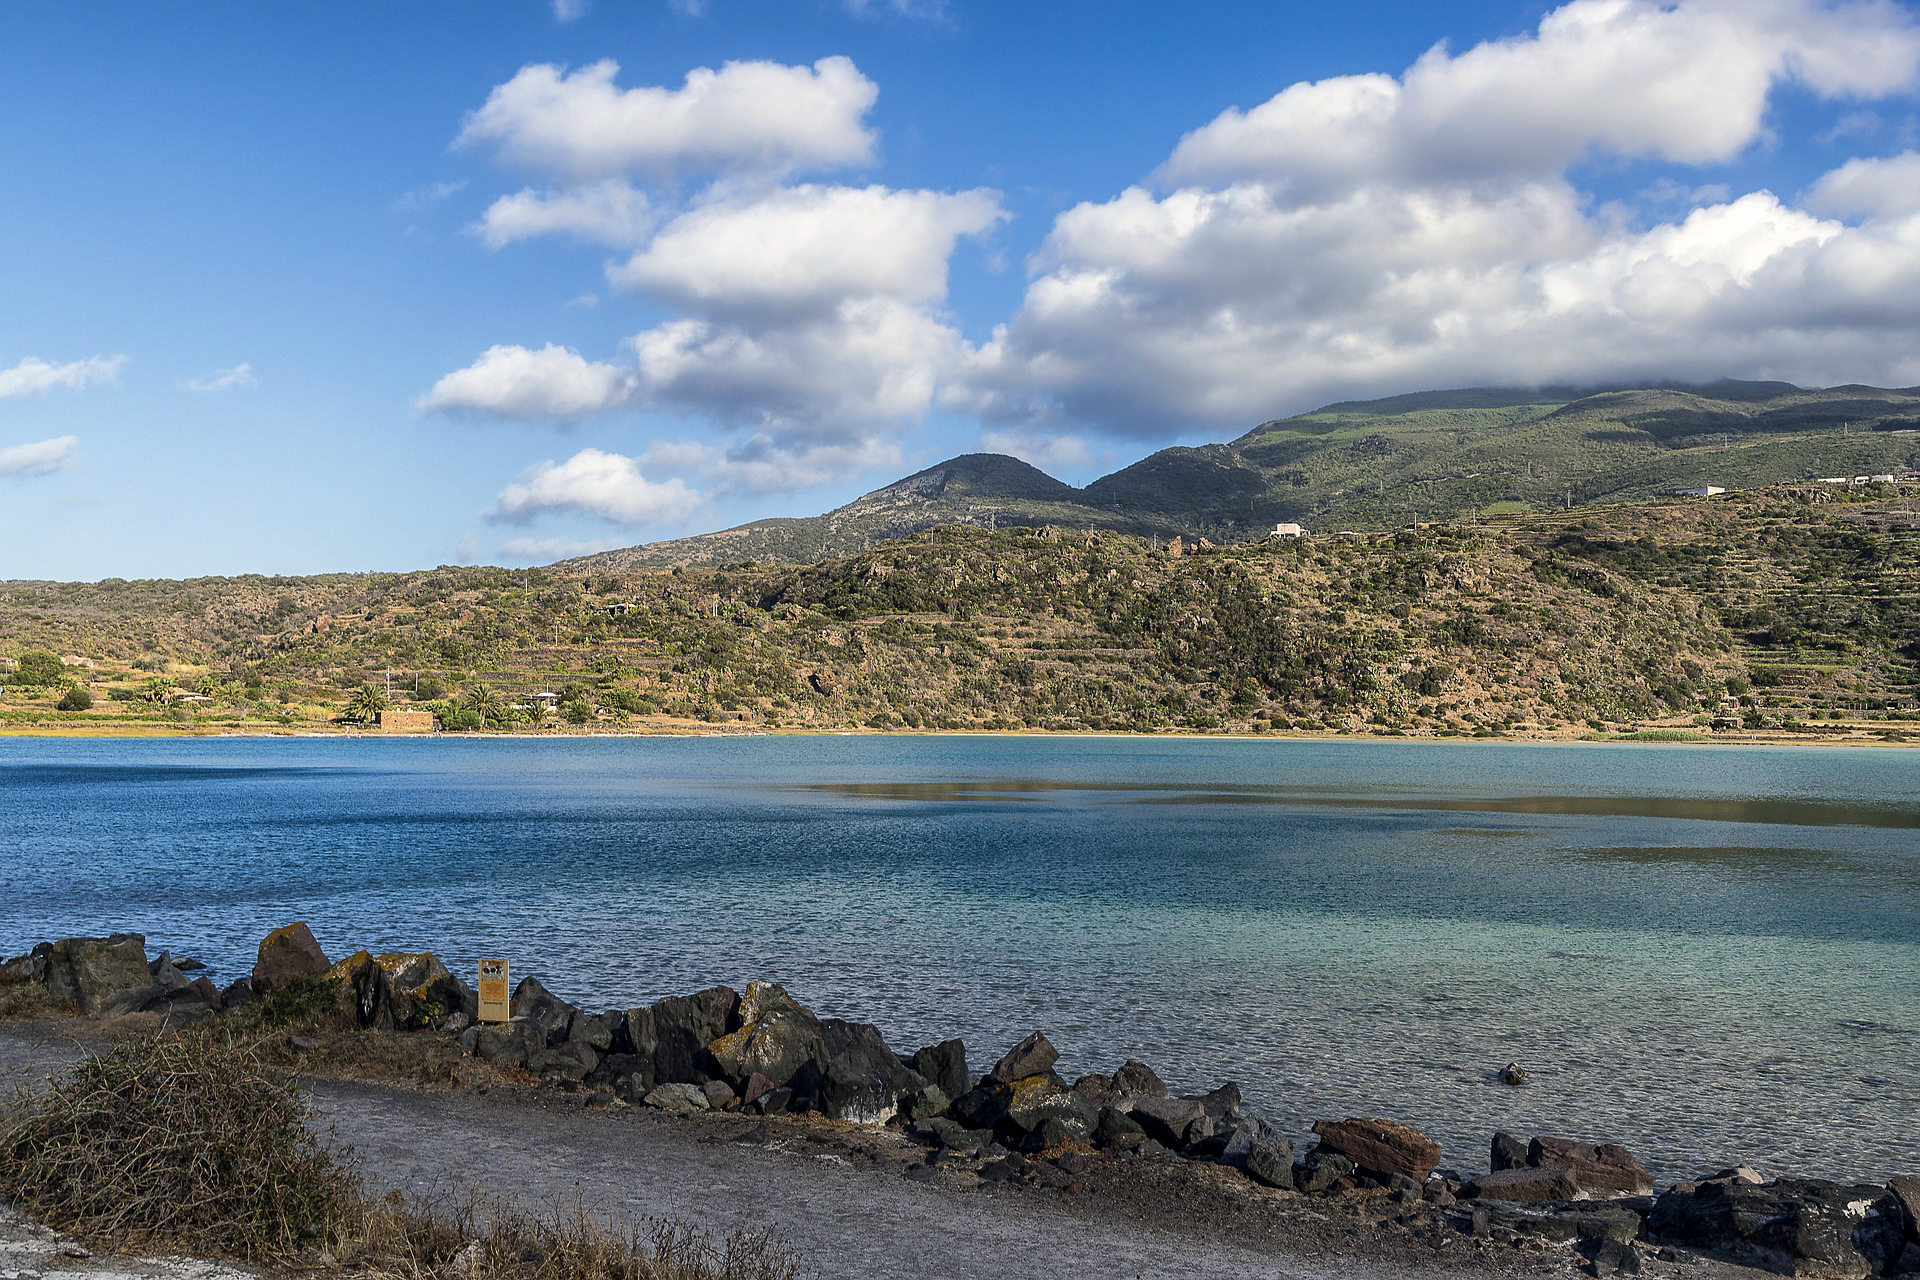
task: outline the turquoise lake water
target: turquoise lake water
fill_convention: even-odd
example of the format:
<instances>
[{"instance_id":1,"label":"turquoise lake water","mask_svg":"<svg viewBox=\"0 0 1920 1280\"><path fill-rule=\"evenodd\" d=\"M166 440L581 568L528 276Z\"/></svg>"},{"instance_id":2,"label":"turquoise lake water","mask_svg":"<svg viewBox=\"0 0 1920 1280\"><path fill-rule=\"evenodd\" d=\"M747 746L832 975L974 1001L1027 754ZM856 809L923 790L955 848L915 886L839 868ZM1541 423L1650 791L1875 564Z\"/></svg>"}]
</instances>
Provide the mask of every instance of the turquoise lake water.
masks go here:
<instances>
[{"instance_id":1,"label":"turquoise lake water","mask_svg":"<svg viewBox=\"0 0 1920 1280\"><path fill-rule=\"evenodd\" d=\"M1874 1177L1920 1170L1920 751L1097 739L820 737L731 739L0 741L0 949L11 955L44 938L129 928L238 977L269 927L305 918L329 952L431 949L468 978L479 955L502 955L577 1003L615 1008L720 982L775 978L823 1014L877 1021L897 1050L959 1033L980 1069L1027 1030L1047 1030L1069 1076L1141 1058L1183 1089L1238 1079L1251 1101L1293 1128L1323 1116L1384 1114L1433 1132L1458 1168L1483 1168L1494 1129L1625 1142L1670 1177L1746 1160L1770 1172ZM1511 1059L1533 1075L1520 1090L1491 1079Z\"/></svg>"}]
</instances>

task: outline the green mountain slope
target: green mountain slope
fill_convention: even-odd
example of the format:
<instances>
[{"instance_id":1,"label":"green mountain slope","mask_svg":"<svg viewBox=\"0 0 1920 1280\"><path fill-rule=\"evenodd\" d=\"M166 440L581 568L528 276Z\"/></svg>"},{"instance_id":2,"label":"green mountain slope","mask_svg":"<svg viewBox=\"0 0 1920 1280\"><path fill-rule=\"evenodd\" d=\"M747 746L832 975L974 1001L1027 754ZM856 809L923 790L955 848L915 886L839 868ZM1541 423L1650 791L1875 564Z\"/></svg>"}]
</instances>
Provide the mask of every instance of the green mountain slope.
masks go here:
<instances>
[{"instance_id":1,"label":"green mountain slope","mask_svg":"<svg viewBox=\"0 0 1920 1280\"><path fill-rule=\"evenodd\" d=\"M707 566L743 561L803 563L857 552L883 539L951 523L1095 528L1147 537L1242 541L1286 520L1318 529L1386 530L1412 523L1658 498L1682 487L1742 488L1822 476L1896 472L1920 468L1920 390L1849 386L1807 391L1784 383L1722 382L1703 386L1584 392L1569 388L1452 390L1336 404L1298 417L1267 422L1229 443L1165 449L1077 490L1011 458L971 454L912 475L821 517L760 521L734 530L580 557L561 566L572 569Z\"/></svg>"}]
</instances>

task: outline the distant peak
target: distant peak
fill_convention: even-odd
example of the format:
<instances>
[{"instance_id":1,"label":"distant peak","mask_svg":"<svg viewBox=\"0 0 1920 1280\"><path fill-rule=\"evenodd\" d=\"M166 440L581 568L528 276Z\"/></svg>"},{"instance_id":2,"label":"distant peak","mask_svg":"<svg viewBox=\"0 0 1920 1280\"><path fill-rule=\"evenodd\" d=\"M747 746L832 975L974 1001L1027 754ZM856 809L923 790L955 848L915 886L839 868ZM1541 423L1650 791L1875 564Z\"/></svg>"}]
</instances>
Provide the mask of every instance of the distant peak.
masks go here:
<instances>
[{"instance_id":1,"label":"distant peak","mask_svg":"<svg viewBox=\"0 0 1920 1280\"><path fill-rule=\"evenodd\" d=\"M955 456L865 495L851 506L875 500L926 499L939 497L989 499L997 498L1050 500L1070 499L1077 491L1030 464L1012 456L994 453L974 453Z\"/></svg>"}]
</instances>

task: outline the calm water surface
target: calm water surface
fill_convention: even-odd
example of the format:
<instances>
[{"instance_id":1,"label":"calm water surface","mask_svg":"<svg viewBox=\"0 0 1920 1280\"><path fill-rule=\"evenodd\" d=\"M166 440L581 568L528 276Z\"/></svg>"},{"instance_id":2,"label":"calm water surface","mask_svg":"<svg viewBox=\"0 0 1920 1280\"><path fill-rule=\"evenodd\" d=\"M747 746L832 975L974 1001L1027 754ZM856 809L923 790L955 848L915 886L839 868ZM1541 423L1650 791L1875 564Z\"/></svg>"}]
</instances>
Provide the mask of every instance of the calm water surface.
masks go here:
<instances>
[{"instance_id":1,"label":"calm water surface","mask_svg":"<svg viewBox=\"0 0 1920 1280\"><path fill-rule=\"evenodd\" d=\"M1349 1113L1399 1117L1434 1133L1460 1168L1482 1167L1495 1128L1628 1142L1668 1176L1744 1159L1773 1171L1873 1177L1920 1169L1920 751L830 736L824 739L0 741L0 951L64 935L130 928L238 976L267 928L305 918L330 952L431 948L459 971L496 952L575 1001L611 1008L723 982L775 977L822 1013L877 1021L897 1049L960 1033L980 1066L1035 1026L1055 1039L1068 1075L1142 1058L1182 1089L1238 1079L1251 1099L1290 1126ZM1525 1064L1535 1083L1513 1090L1491 1080L1508 1059Z\"/></svg>"}]
</instances>

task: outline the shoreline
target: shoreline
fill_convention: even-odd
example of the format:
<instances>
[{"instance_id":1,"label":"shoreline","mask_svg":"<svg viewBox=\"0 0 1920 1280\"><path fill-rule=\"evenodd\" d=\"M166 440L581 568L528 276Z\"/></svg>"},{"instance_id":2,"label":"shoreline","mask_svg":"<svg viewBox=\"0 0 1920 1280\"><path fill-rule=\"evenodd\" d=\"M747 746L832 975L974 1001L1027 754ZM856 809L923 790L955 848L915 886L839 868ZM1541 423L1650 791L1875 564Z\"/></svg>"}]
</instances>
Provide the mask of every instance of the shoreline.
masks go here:
<instances>
[{"instance_id":1,"label":"shoreline","mask_svg":"<svg viewBox=\"0 0 1920 1280\"><path fill-rule=\"evenodd\" d=\"M1837 740L1829 736L1747 733L1734 737L1704 735L1700 741L1670 741L1566 735L1470 737L1466 736L1357 734L1142 732L1016 729L938 730L851 728L672 729L601 731L556 728L537 732L475 731L421 733L383 733L346 729L202 730L143 727L126 729L0 727L0 740L172 741L181 740L474 741L503 741L800 738L852 737L898 739L945 738L1004 738L1085 741L1320 743L1388 745L1746 748L1750 747L1903 749L1920 748L1920 730L1910 739L1865 738Z\"/></svg>"},{"instance_id":2,"label":"shoreline","mask_svg":"<svg viewBox=\"0 0 1920 1280\"><path fill-rule=\"evenodd\" d=\"M0 1024L0 1066L20 1075L21 1039L67 1044L66 1058L127 1037L194 1028L250 1045L305 1077L391 1091L392 1099L334 1105L325 1119L354 1124L376 1158L410 1166L377 1174L396 1190L421 1192L417 1174L475 1150L519 1154L529 1130L563 1114L585 1152L628 1151L635 1140L676 1151L650 1175L676 1187L692 1151L720 1148L707 1162L729 1187L754 1148L879 1176L949 1220L982 1193L1018 1209L1067 1212L1084 1229L1097 1207L1110 1230L1188 1234L1245 1263L1244 1244L1281 1242L1412 1275L1494 1266L1509 1275L1660 1273L1661 1260L1703 1279L1705 1259L1802 1275L1862 1280L1920 1260L1920 1178L1873 1184L1762 1176L1742 1166L1656 1182L1630 1151L1581 1138L1492 1136L1488 1163L1446 1152L1423 1132L1386 1118L1321 1119L1306 1136L1286 1134L1243 1105L1234 1083L1177 1097L1141 1062L1066 1082L1044 1032L1030 1033L983 1073L957 1039L898 1054L872 1025L818 1017L772 982L662 998L642 1007L595 1014L521 978L504 1022L478 1023L477 993L426 953L352 956L333 964L298 923L266 936L252 974L217 990L189 959L148 958L141 935L62 939L0 966L0 995L15 993ZM809 1217L820 1191L787 1168L774 1170L762 1199ZM1802 1224L1786 1239L1756 1226L1785 1218ZM482 1186L499 1175L490 1160L473 1174ZM474 1129L476 1106L494 1118Z\"/></svg>"}]
</instances>

